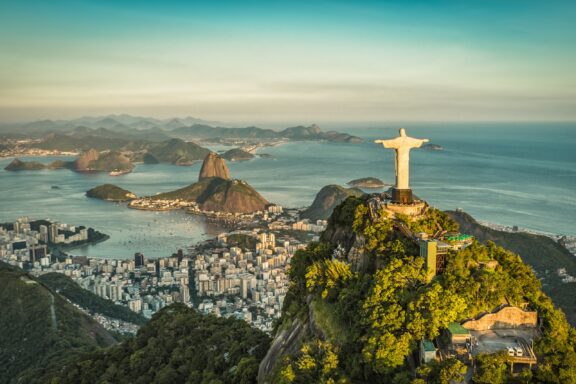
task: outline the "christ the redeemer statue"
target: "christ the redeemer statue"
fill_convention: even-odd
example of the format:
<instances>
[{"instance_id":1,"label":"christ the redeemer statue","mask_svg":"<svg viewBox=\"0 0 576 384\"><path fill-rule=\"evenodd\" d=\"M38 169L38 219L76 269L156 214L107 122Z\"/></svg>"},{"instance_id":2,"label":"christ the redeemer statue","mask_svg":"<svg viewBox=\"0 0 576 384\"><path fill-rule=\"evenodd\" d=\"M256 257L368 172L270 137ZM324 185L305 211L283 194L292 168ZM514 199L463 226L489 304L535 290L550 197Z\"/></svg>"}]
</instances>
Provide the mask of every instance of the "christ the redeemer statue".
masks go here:
<instances>
[{"instance_id":1,"label":"christ the redeemer statue","mask_svg":"<svg viewBox=\"0 0 576 384\"><path fill-rule=\"evenodd\" d=\"M386 148L395 149L396 154L395 158L396 178L396 184L392 194L392 201L399 203L413 203L412 192L409 186L409 153L412 148L418 148L422 146L422 144L428 142L428 139L419 139L406 136L405 128L400 128L400 136L393 139L385 140L375 140L375 143L382 144Z\"/></svg>"}]
</instances>

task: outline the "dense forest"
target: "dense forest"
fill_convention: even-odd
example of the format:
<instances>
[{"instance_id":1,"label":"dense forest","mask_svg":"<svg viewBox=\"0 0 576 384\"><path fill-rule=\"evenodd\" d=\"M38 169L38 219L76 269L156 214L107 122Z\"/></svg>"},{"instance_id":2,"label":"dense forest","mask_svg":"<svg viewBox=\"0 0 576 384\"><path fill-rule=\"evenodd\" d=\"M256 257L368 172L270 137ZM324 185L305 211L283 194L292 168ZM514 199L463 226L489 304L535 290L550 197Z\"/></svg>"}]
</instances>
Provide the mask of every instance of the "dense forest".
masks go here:
<instances>
[{"instance_id":1,"label":"dense forest","mask_svg":"<svg viewBox=\"0 0 576 384\"><path fill-rule=\"evenodd\" d=\"M29 383L35 380L46 368L64 364L74 359L76 354L89 352L117 343L113 336L90 317L77 309L52 289L16 267L0 262L0 383Z\"/></svg>"},{"instance_id":2,"label":"dense forest","mask_svg":"<svg viewBox=\"0 0 576 384\"><path fill-rule=\"evenodd\" d=\"M269 347L270 339L266 334L249 326L246 322L232 318L218 318L211 315L203 315L182 304L174 304L161 310L147 323L140 329L136 337L109 348L78 356L74 361L48 370L43 376L36 378L36 382L56 384L103 383L163 383L226 384L230 383L247 384L255 383L259 363Z\"/></svg>"}]
</instances>

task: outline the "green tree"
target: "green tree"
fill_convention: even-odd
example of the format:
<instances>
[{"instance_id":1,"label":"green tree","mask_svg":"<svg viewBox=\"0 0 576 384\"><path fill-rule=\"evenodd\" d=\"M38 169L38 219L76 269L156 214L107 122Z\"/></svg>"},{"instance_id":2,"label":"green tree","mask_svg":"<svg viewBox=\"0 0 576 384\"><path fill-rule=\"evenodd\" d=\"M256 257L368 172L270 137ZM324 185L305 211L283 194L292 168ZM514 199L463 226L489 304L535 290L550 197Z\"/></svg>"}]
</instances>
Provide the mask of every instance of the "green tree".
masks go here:
<instances>
[{"instance_id":1,"label":"green tree","mask_svg":"<svg viewBox=\"0 0 576 384\"><path fill-rule=\"evenodd\" d=\"M322 298L326 298L331 290L335 290L338 284L342 284L352 277L352 273L348 264L338 260L325 259L325 260L315 262L315 263L308 267L306 275L306 286L310 292L321 291Z\"/></svg>"},{"instance_id":2,"label":"green tree","mask_svg":"<svg viewBox=\"0 0 576 384\"><path fill-rule=\"evenodd\" d=\"M475 361L476 365L476 371L473 377L473 382L476 384L502 384L506 382L508 378L506 362L507 357L504 351L496 354L478 354Z\"/></svg>"}]
</instances>

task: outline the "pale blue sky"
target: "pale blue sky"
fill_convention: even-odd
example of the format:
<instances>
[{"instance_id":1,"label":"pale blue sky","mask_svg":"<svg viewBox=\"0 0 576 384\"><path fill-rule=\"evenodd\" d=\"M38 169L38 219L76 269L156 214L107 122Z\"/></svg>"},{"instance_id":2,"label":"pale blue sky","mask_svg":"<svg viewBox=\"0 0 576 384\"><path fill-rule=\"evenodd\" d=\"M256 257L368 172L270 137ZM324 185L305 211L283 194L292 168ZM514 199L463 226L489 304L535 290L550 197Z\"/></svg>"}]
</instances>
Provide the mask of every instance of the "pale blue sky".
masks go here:
<instances>
[{"instance_id":1,"label":"pale blue sky","mask_svg":"<svg viewBox=\"0 0 576 384\"><path fill-rule=\"evenodd\" d=\"M570 1L296 1L284 2L246 1L214 1L203 3L192 1L0 1L0 120L24 120L75 117L88 114L129 113L162 117L191 115L208 119L243 123L278 122L476 121L576 121L576 2Z\"/></svg>"}]
</instances>

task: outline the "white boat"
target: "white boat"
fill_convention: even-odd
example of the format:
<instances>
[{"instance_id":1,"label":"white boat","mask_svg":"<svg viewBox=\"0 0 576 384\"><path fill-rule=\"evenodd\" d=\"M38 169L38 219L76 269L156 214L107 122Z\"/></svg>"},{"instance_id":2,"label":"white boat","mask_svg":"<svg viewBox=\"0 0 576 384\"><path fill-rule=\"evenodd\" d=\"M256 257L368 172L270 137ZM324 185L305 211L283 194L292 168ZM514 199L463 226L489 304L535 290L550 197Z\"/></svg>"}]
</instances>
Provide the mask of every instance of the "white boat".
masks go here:
<instances>
[{"instance_id":1,"label":"white boat","mask_svg":"<svg viewBox=\"0 0 576 384\"><path fill-rule=\"evenodd\" d=\"M109 171L109 176L118 176L122 175L126 173L128 173L128 171L121 171L115 170L110 172Z\"/></svg>"}]
</instances>

